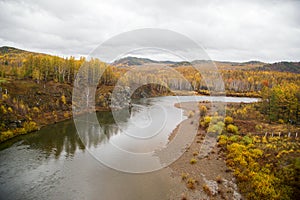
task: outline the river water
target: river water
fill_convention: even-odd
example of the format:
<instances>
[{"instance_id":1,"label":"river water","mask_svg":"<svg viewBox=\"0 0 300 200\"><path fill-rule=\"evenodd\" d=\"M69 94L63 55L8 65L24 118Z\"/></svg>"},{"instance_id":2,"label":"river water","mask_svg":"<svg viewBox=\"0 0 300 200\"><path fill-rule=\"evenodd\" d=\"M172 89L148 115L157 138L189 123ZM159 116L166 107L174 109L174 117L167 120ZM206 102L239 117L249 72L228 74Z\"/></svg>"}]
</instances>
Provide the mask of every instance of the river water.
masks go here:
<instances>
[{"instance_id":1,"label":"river water","mask_svg":"<svg viewBox=\"0 0 300 200\"><path fill-rule=\"evenodd\" d=\"M182 110L174 107L174 103L193 101L253 102L258 100L253 98L221 97L197 96L183 96L181 97L161 97L142 99L135 103L131 113L120 111L116 113L102 112L97 113L97 118L100 126L91 127L87 131L88 141L78 135L73 120L68 120L45 127L38 131L30 134L21 136L0 144L0 199L118 199L138 200L143 199L168 199L171 193L176 193L182 189L178 181L170 176L171 171L168 167L148 173L128 173L115 170L113 166L100 162L94 154L106 152L106 159L113 163L117 161L127 167L133 167L132 162L124 163L124 158L113 156L108 144L113 144L129 152L148 153L152 150L164 147L168 142L168 138L173 129L186 118ZM137 137L144 140L134 141Z\"/></svg>"}]
</instances>

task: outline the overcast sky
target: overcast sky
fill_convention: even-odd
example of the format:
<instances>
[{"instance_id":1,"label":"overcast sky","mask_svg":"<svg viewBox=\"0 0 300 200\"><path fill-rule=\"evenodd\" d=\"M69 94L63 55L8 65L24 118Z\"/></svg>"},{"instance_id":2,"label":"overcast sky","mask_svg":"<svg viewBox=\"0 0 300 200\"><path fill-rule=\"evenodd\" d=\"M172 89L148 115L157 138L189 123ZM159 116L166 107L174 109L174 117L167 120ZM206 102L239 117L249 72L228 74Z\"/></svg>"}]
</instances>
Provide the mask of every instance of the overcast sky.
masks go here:
<instances>
[{"instance_id":1,"label":"overcast sky","mask_svg":"<svg viewBox=\"0 0 300 200\"><path fill-rule=\"evenodd\" d=\"M172 30L185 35L203 46L211 58L215 60L240 61L257 60L272 62L283 60L300 61L300 1L271 0L267 1L231 1L211 0L207 1L185 0L95 0L76 1L72 0L26 0L0 0L0 46L12 46L24 49L54 54L64 56L77 55L87 55L100 44L113 36L123 32L141 28L159 28Z\"/></svg>"}]
</instances>

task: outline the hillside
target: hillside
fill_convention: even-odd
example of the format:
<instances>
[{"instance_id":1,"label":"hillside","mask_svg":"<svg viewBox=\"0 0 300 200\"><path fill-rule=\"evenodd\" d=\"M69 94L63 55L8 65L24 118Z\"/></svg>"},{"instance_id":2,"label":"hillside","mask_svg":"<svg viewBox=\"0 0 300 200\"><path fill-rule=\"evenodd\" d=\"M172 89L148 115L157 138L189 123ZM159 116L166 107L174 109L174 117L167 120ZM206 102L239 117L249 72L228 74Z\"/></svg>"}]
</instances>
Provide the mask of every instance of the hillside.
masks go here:
<instances>
[{"instance_id":1,"label":"hillside","mask_svg":"<svg viewBox=\"0 0 300 200\"><path fill-rule=\"evenodd\" d=\"M267 64L263 66L258 68L258 70L267 71L271 71L288 72L295 73L299 74L300 72L300 62L276 62L278 63Z\"/></svg>"},{"instance_id":2,"label":"hillside","mask_svg":"<svg viewBox=\"0 0 300 200\"><path fill-rule=\"evenodd\" d=\"M172 67L177 67L190 66L191 64L196 65L206 65L212 62L220 69L224 69L228 70L235 69L251 69L259 67L261 67L266 64L262 62L258 61L238 62L220 61L200 60L195 60L191 62L183 61L175 62L177 61L161 61L153 60L148 58L132 57L124 57L112 63L113 66L120 67L140 66L157 65L164 65Z\"/></svg>"},{"instance_id":3,"label":"hillside","mask_svg":"<svg viewBox=\"0 0 300 200\"><path fill-rule=\"evenodd\" d=\"M6 46L2 46L1 48L0 46L0 54L1 58L4 56L11 57L9 58L17 57L21 55L21 56L36 55L48 55L43 53L33 52L29 51L20 49L13 47Z\"/></svg>"},{"instance_id":4,"label":"hillside","mask_svg":"<svg viewBox=\"0 0 300 200\"><path fill-rule=\"evenodd\" d=\"M11 65L9 66L21 66L25 58L27 58L30 56L48 56L47 54L34 52L24 50L12 47L4 46L2 47L0 47L0 64L1 64L5 66Z\"/></svg>"},{"instance_id":5,"label":"hillside","mask_svg":"<svg viewBox=\"0 0 300 200\"><path fill-rule=\"evenodd\" d=\"M112 63L113 66L119 67L142 66L147 66L156 64L169 66L172 67L181 67L194 65L203 66L211 63L212 61L220 70L248 70L269 71L288 72L295 73L300 73L300 62L286 62L270 63L266 63L259 61L236 62L224 61L195 60L191 62L183 61L178 62L172 61L158 61L147 58L130 57L126 57L118 60Z\"/></svg>"},{"instance_id":6,"label":"hillside","mask_svg":"<svg viewBox=\"0 0 300 200\"><path fill-rule=\"evenodd\" d=\"M24 50L12 47L6 46L2 46L4 47L0 47L0 54L12 55L19 54L40 54L42 53L37 53Z\"/></svg>"},{"instance_id":7,"label":"hillside","mask_svg":"<svg viewBox=\"0 0 300 200\"><path fill-rule=\"evenodd\" d=\"M262 66L264 66L262 65L267 64L259 61L253 61L241 62L237 62L219 61L214 61L216 65L217 65L219 69L232 70L242 70L247 69L251 70Z\"/></svg>"},{"instance_id":8,"label":"hillside","mask_svg":"<svg viewBox=\"0 0 300 200\"><path fill-rule=\"evenodd\" d=\"M168 65L176 63L177 62L169 61L158 61L146 58L130 57L124 57L126 58L122 58L112 63L112 65L119 67L124 67L140 65L153 64L164 64Z\"/></svg>"},{"instance_id":9,"label":"hillside","mask_svg":"<svg viewBox=\"0 0 300 200\"><path fill-rule=\"evenodd\" d=\"M258 61L237 62L223 61L212 61L219 69L224 70L239 70L244 69L248 70L269 71L288 72L300 74L300 62L288 62L266 63ZM28 51L12 47L6 46L2 46L4 47L0 47L0 60L2 65L11 65L20 66L24 59L31 55L34 56L53 56L47 54L35 52ZM133 57L128 57L122 58L112 63L113 66L120 67L140 66L162 65L166 65L171 67L175 67L190 66L190 63L185 61L176 62L174 61L159 61L146 58ZM205 65L211 62L207 60L196 60L191 62L191 64L196 65Z\"/></svg>"},{"instance_id":10,"label":"hillside","mask_svg":"<svg viewBox=\"0 0 300 200\"><path fill-rule=\"evenodd\" d=\"M99 81L96 93L96 108L99 110L109 110L110 96L116 83L127 71L129 66L145 66L146 71L136 71L134 81L138 83L145 79L149 79L158 82L163 80L166 86L155 84L149 84L139 88L131 97L136 98L163 95L170 95L168 88L172 87L174 91L178 91L183 92L191 89L195 92L202 95L210 95L210 88L214 87L214 81L208 82L187 62L157 61L146 58L129 57L120 59L114 63L115 66L107 65L96 58L86 62L84 58L78 60L73 57L65 58L44 54L36 53L10 47L0 47L0 117L3 123L0 124L0 132L6 132L0 140L4 140L33 130L40 126L65 119L71 117L71 103L73 83L80 67L84 63L90 72L89 75L92 80L95 74L105 68L105 72ZM274 71L261 71L268 69L252 70L256 68L262 67L263 63L257 61L253 61L242 63L215 61L223 78L225 88L227 96L261 97L261 92L265 86L272 87L289 83L293 83L292 88L299 85L300 74L289 73L285 73ZM182 82L173 74L163 68L159 69L156 66L171 66L178 72L183 75L189 84ZM35 124L35 126L26 128L16 122L20 121L28 123ZM197 65L206 65L209 61L194 61L193 63ZM206 79L214 80L215 74L206 73ZM132 82L125 82L124 84L132 84ZM287 67L282 70L291 70ZM124 102L121 98L120 102ZM270 67L269 70L274 68Z\"/></svg>"},{"instance_id":11,"label":"hillside","mask_svg":"<svg viewBox=\"0 0 300 200\"><path fill-rule=\"evenodd\" d=\"M250 70L263 66L265 63L258 61L237 62L223 61L218 61L200 60L196 60L191 63L195 65L199 65L201 66L209 64L212 62L219 68L217 69L224 70L246 70L244 69Z\"/></svg>"}]
</instances>

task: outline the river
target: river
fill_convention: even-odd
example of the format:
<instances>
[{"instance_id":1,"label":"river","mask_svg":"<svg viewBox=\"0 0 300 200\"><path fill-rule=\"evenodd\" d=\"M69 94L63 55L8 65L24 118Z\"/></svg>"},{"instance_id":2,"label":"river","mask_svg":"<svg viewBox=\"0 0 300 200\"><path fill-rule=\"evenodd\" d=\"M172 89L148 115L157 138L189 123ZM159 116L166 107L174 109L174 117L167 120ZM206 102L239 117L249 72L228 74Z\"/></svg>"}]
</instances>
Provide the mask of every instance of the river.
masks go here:
<instances>
[{"instance_id":1,"label":"river","mask_svg":"<svg viewBox=\"0 0 300 200\"><path fill-rule=\"evenodd\" d=\"M114 144L129 152L148 153L152 150L164 147L168 142L168 138L173 129L186 118L182 110L174 107L174 103L179 102L196 101L249 102L257 101L257 99L251 98L195 96L183 96L181 97L159 97L139 100L135 103L131 113L120 111L115 113L109 112L98 112L97 116L100 126L92 126L87 130L88 140L79 137L73 120L68 120L45 127L40 130L30 134L21 136L0 144L0 199L128 199L132 200L143 199L168 199L169 194L179 192L182 188L170 175L171 171L168 167L148 173L127 173L116 170L104 162L100 162L96 155L100 152L106 152L104 160L113 165L116 160L124 167L133 167L132 162L124 163L123 157L117 157L112 154L109 144ZM138 143L134 140L137 136L140 139Z\"/></svg>"}]
</instances>

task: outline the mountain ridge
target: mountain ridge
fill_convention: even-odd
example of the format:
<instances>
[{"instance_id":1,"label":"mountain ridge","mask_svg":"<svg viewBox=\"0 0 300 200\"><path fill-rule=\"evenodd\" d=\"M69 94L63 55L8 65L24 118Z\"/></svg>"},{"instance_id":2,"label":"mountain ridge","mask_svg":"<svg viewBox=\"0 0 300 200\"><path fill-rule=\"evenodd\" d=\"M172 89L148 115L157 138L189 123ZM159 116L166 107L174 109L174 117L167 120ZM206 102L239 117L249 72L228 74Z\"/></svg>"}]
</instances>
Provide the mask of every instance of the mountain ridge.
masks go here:
<instances>
[{"instance_id":1,"label":"mountain ridge","mask_svg":"<svg viewBox=\"0 0 300 200\"><path fill-rule=\"evenodd\" d=\"M50 55L48 54L38 52L34 52L30 51L17 48L9 46L3 46L1 47L0 48L0 54L18 54L22 53L29 54L44 55Z\"/></svg>"},{"instance_id":2,"label":"mountain ridge","mask_svg":"<svg viewBox=\"0 0 300 200\"><path fill-rule=\"evenodd\" d=\"M112 63L111 64L117 67L144 66L143 65L159 64L166 65L172 67L186 66L190 66L191 64L196 65L200 65L210 63L212 62L217 65L218 68L223 69L252 69L262 71L271 71L288 72L300 74L300 62L295 62L283 61L271 63L267 63L255 60L245 61L246 62L224 61L197 60L192 61L191 63L186 61L172 61L168 60L160 61L147 58L136 57L132 56L127 56L129 57L124 57L117 60ZM2 58L5 54L9 57L20 57L20 55L43 55L56 56L49 54L29 51L13 47L7 46L2 46L0 49L0 55Z\"/></svg>"}]
</instances>

